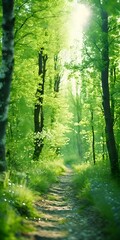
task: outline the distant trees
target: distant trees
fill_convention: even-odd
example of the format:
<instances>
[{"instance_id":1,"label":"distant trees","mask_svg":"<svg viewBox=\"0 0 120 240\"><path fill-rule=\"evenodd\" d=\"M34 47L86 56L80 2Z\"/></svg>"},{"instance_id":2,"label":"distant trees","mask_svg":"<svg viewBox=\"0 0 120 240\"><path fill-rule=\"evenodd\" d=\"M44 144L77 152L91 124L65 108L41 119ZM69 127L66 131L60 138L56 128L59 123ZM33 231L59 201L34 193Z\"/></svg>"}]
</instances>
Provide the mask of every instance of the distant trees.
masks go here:
<instances>
[{"instance_id":1,"label":"distant trees","mask_svg":"<svg viewBox=\"0 0 120 240\"><path fill-rule=\"evenodd\" d=\"M14 60L14 1L12 0L11 1L7 0L3 0L2 3L2 9L3 13L2 20L2 60L0 72L0 172L6 170L5 144L6 130L6 126L8 113L8 109L10 94L11 83L13 70Z\"/></svg>"},{"instance_id":2,"label":"distant trees","mask_svg":"<svg viewBox=\"0 0 120 240\"><path fill-rule=\"evenodd\" d=\"M75 79L77 87L77 91L72 94L72 92L69 97L69 101L73 114L73 122L71 128L74 130L71 134L70 138L74 138L76 139L76 143L78 155L78 158L80 162L86 162L90 161L91 163L96 164L97 161L102 160L102 156L104 155L104 158L106 158L106 148L103 143L104 139L104 122L102 108L102 106L100 84L98 81L99 77L96 71L94 73L94 70L90 69L85 69L85 71L79 72L79 80L77 83L77 79ZM73 76L76 71L76 67L73 66ZM73 151L77 150L74 146ZM81 69L81 66L79 66L79 69ZM103 149L104 149L104 153L103 153Z\"/></svg>"},{"instance_id":3,"label":"distant trees","mask_svg":"<svg viewBox=\"0 0 120 240\"><path fill-rule=\"evenodd\" d=\"M13 28L15 31L15 58L16 58L11 91L11 96L9 116L7 131L7 150L8 164L14 164L15 168L20 168L28 164L32 159L39 159L41 152L51 152L55 154L60 146L66 144L67 140L65 134L68 130L67 123L71 121L71 116L73 113L73 130L71 134L73 138L72 143L81 161L87 161L91 160L94 164L100 159L105 160L109 156L112 175L117 175L119 172L118 160L120 145L119 146L120 114L118 104L120 99L119 94L119 77L118 64L119 60L118 47L118 37L119 33L118 20L118 1L111 2L96 0L88 0L84 2L90 4L92 13L91 20L88 24L88 28L84 36L84 46L82 52L82 64L76 67L72 62L73 77L76 81L76 93L69 95L70 110L68 110L64 87L62 87L62 75L60 59L59 58L61 50L67 46L66 27L67 14L64 14L63 8L69 10L69 4L64 1L24 1L20 0L15 3L15 10L16 22L14 28L13 1L7 5L7 1L2 1L3 11L3 29L2 52L2 61L0 79L0 143L1 169L5 169L5 146L4 141L8 103L13 67ZM8 38L6 42L6 30ZM76 71L80 73L75 76ZM38 62L38 53L39 55L39 65Z\"/></svg>"},{"instance_id":4,"label":"distant trees","mask_svg":"<svg viewBox=\"0 0 120 240\"><path fill-rule=\"evenodd\" d=\"M119 102L118 91L119 87L118 80L119 77L118 72L118 58L119 60L118 51L118 38L119 32L118 9L118 1L113 2L88 0L82 2L91 6L91 17L87 29L84 34L84 45L82 51L82 64L77 64L76 60L72 61L69 67L70 71L70 75L75 77L75 73L79 74L79 94L72 95L70 103L72 107L74 106L74 120L76 123L73 127L76 133L76 138L79 134L80 142L79 147L83 155L79 155L81 161L89 161L93 160L94 164L98 161L103 159L104 160L109 157L111 172L113 176L119 175L119 166L118 162L119 146L119 128L120 130L118 111ZM76 112L76 98L78 99L79 105ZM77 118L78 114L80 116L78 121ZM78 124L78 130L75 129ZM72 133L70 137L73 137Z\"/></svg>"},{"instance_id":5,"label":"distant trees","mask_svg":"<svg viewBox=\"0 0 120 240\"><path fill-rule=\"evenodd\" d=\"M67 142L64 134L66 130L65 124L67 117L63 118L61 114L63 107L67 113L63 98L58 96L62 93L59 92L60 86L60 69L55 70L55 56L57 56L57 65L58 63L58 54L66 43L66 27L64 23L68 16L64 14L64 6L68 9L67 3L63 0L49 1L24 1L20 0L15 2L14 10L15 14L15 25L14 29L15 41L15 59L13 79L11 89L11 96L7 129L7 158L8 166L19 170L27 168L32 159L38 159L41 152L46 153L51 152L56 155L56 149ZM42 57L42 68L41 70L40 61L38 65L38 54L39 56L39 61ZM44 49L41 54L41 48ZM66 112L63 116L67 116Z\"/></svg>"},{"instance_id":6,"label":"distant trees","mask_svg":"<svg viewBox=\"0 0 120 240\"><path fill-rule=\"evenodd\" d=\"M104 158L109 156L111 171L112 175L115 176L119 174L118 153L120 143L118 138L119 134L119 125L118 108L119 102L118 95L118 91L117 86L119 89L118 78L118 50L117 52L118 46L119 25L118 18L118 2L116 1L113 2L88 0L82 2L90 4L92 13L88 28L84 35L84 39L83 56L82 65L78 67L79 66L72 65L73 72L79 69L81 73L80 76L82 83L80 96L82 104L82 117L80 123L79 122L81 139L82 139L82 132L86 133L85 132L85 127L89 145L90 146L92 141L92 153L94 164L98 158L100 160L100 155ZM92 127L92 136L90 133L90 127ZM87 150L89 157L89 147L85 150ZM87 118L85 114L85 113L87 113ZM87 126L84 126L86 122ZM87 140L85 145L87 146ZM106 145L105 142L105 137L106 139ZM89 130L87 134L87 129ZM84 146L82 144L82 149ZM79 111L81 112L81 108Z\"/></svg>"}]
</instances>

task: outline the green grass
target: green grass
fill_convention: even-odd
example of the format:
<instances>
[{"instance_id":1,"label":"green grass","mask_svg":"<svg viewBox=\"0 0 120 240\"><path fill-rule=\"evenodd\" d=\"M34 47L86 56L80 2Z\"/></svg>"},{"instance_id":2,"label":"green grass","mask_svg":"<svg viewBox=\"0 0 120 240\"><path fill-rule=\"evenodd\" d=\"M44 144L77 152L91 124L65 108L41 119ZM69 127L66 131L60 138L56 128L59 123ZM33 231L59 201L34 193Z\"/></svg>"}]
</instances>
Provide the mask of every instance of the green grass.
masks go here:
<instances>
[{"instance_id":1,"label":"green grass","mask_svg":"<svg viewBox=\"0 0 120 240\"><path fill-rule=\"evenodd\" d=\"M26 217L33 217L37 215L37 211L35 209L34 203L36 199L36 197L34 193L29 189L25 183L23 184L19 184L11 181L10 177L9 172L5 174L7 175L6 176L4 182L4 187L2 191L2 197L4 200L5 201L10 204L15 211L18 212L19 215Z\"/></svg>"},{"instance_id":2,"label":"green grass","mask_svg":"<svg viewBox=\"0 0 120 240\"><path fill-rule=\"evenodd\" d=\"M44 193L46 193L51 185L56 182L58 181L58 177L65 171L65 168L61 159L57 159L59 160L54 160L50 161L46 160L38 162L39 163L32 163L33 165L30 170L29 172L28 179L28 186L32 189L33 189L41 194Z\"/></svg>"},{"instance_id":3,"label":"green grass","mask_svg":"<svg viewBox=\"0 0 120 240\"><path fill-rule=\"evenodd\" d=\"M102 217L106 219L108 223L107 230L110 233L111 239L119 239L120 233L120 227L119 229L120 223L120 185L111 178L110 173L109 166L103 162L99 162L94 166L88 163L89 164L83 164L76 166L74 166L75 175L73 180L73 184L78 198L86 199L87 198L91 204L93 204L102 216Z\"/></svg>"},{"instance_id":4,"label":"green grass","mask_svg":"<svg viewBox=\"0 0 120 240\"><path fill-rule=\"evenodd\" d=\"M17 215L13 208L11 207L9 203L5 202L3 198L3 201L0 200L0 238L3 240L17 240L17 236L18 237L20 236L21 226L21 217Z\"/></svg>"},{"instance_id":5,"label":"green grass","mask_svg":"<svg viewBox=\"0 0 120 240\"><path fill-rule=\"evenodd\" d=\"M42 194L47 192L52 184L58 181L58 177L66 170L64 166L63 161L60 157L56 156L49 156L48 154L46 159L44 155L38 162L31 161L31 163L25 172L21 171L17 171L14 169L5 173L4 182L4 187L1 183L0 196L0 239L5 240L13 240L22 239L22 232L27 231L27 224L28 226L28 231L32 231L31 226L29 229L29 220L36 219L40 218L40 212L39 215L36 209L35 203Z\"/></svg>"}]
</instances>

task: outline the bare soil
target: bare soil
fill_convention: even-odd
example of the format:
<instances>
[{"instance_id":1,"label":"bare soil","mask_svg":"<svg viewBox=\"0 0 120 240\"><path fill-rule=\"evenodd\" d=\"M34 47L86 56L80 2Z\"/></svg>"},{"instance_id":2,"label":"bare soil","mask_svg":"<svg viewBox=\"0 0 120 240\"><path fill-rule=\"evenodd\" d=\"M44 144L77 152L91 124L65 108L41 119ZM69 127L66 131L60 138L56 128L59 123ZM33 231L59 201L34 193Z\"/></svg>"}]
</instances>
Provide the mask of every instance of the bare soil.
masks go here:
<instances>
[{"instance_id":1,"label":"bare soil","mask_svg":"<svg viewBox=\"0 0 120 240\"><path fill-rule=\"evenodd\" d=\"M78 200L75 195L71 182L72 177L72 173L69 169L66 174L65 174L60 177L60 181L52 186L48 194L46 194L43 198L39 200L36 204L37 209L41 216L36 220L32 220L32 224L35 228L35 232L25 234L24 237L31 240L49 240L53 239L54 240L58 239L63 240L106 240L111 239L107 235L105 228L106 223L99 215L95 208L89 204L88 200Z\"/></svg>"}]
</instances>

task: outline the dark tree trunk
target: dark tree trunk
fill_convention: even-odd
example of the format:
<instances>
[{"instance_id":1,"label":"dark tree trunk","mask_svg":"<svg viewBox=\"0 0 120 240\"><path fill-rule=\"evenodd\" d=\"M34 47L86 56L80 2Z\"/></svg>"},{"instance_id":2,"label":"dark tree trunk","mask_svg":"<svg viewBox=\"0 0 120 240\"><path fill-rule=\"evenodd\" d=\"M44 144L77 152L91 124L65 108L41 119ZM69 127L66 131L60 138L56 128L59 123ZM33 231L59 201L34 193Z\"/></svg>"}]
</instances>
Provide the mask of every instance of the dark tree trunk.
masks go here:
<instances>
[{"instance_id":1,"label":"dark tree trunk","mask_svg":"<svg viewBox=\"0 0 120 240\"><path fill-rule=\"evenodd\" d=\"M60 80L60 76L58 70L58 57L56 54L54 57L54 67L55 73L54 86L54 91L55 93L59 92Z\"/></svg>"},{"instance_id":2,"label":"dark tree trunk","mask_svg":"<svg viewBox=\"0 0 120 240\"><path fill-rule=\"evenodd\" d=\"M60 77L58 69L58 55L55 55L54 58L54 67L55 73L54 86L54 91L55 93L59 92L60 81Z\"/></svg>"},{"instance_id":3,"label":"dark tree trunk","mask_svg":"<svg viewBox=\"0 0 120 240\"><path fill-rule=\"evenodd\" d=\"M109 51L108 32L108 15L106 11L101 7L101 11L102 27L102 32L103 36L102 41L102 64L103 64L101 72L102 89L103 93L103 104L104 112L106 127L106 140L108 153L109 155L111 170L112 175L114 176L118 175L119 171L118 160L118 154L117 152L115 140L113 128L113 123L110 106L110 102L109 95L110 97L109 90L108 76L109 68Z\"/></svg>"},{"instance_id":4,"label":"dark tree trunk","mask_svg":"<svg viewBox=\"0 0 120 240\"><path fill-rule=\"evenodd\" d=\"M55 55L54 58L54 68L55 72L54 81L54 97L57 98L59 92L60 82L61 79L59 74L58 67L58 55ZM51 121L51 126L52 128L54 121L55 123L55 118L56 112L55 107L53 110L52 108ZM55 150L57 155L60 153L60 149L58 145Z\"/></svg>"},{"instance_id":5,"label":"dark tree trunk","mask_svg":"<svg viewBox=\"0 0 120 240\"><path fill-rule=\"evenodd\" d=\"M59 74L57 74L55 78L54 87L54 92L59 92L60 78Z\"/></svg>"},{"instance_id":6,"label":"dark tree trunk","mask_svg":"<svg viewBox=\"0 0 120 240\"><path fill-rule=\"evenodd\" d=\"M81 150L81 145L80 130L80 125L79 124L81 119L80 112L80 106L78 101L78 97L79 97L77 94L76 98L77 96L76 101L76 110L77 124L78 122L77 129L77 142L78 156L81 157L82 157Z\"/></svg>"},{"instance_id":7,"label":"dark tree trunk","mask_svg":"<svg viewBox=\"0 0 120 240\"><path fill-rule=\"evenodd\" d=\"M105 159L105 143L104 136L104 132L102 132L102 156L103 162Z\"/></svg>"},{"instance_id":8,"label":"dark tree trunk","mask_svg":"<svg viewBox=\"0 0 120 240\"><path fill-rule=\"evenodd\" d=\"M2 172L6 170L6 166L5 147L6 127L8 109L10 93L10 89L12 77L14 61L14 9L13 11L14 5L14 1L12 0L2 0L3 17L2 26L3 33L2 38L2 64L0 72L0 172Z\"/></svg>"},{"instance_id":9,"label":"dark tree trunk","mask_svg":"<svg viewBox=\"0 0 120 240\"><path fill-rule=\"evenodd\" d=\"M44 87L45 83L46 67L47 55L45 55L43 54L43 50L41 47L41 50L39 54L39 71L38 73L41 78L40 79L40 83L39 81L38 87L36 91L36 102L34 110L34 130L35 134L34 147L34 151L33 158L34 160L38 160L40 154L44 145L42 136L41 135L43 130L44 124L44 120L43 105Z\"/></svg>"},{"instance_id":10,"label":"dark tree trunk","mask_svg":"<svg viewBox=\"0 0 120 240\"><path fill-rule=\"evenodd\" d=\"M115 121L114 117L115 113L115 104L114 93L115 89L116 77L116 69L114 65L113 65L110 70L110 83L111 97L111 107L112 121L114 126L114 121Z\"/></svg>"},{"instance_id":11,"label":"dark tree trunk","mask_svg":"<svg viewBox=\"0 0 120 240\"><path fill-rule=\"evenodd\" d=\"M93 109L89 110L91 111L91 121L92 135L92 148L93 160L94 165L96 163L95 152L95 138L94 125L94 118Z\"/></svg>"},{"instance_id":12,"label":"dark tree trunk","mask_svg":"<svg viewBox=\"0 0 120 240\"><path fill-rule=\"evenodd\" d=\"M54 68L55 72L54 81L54 97L57 98L57 95L59 91L60 81L61 80L60 77L58 70L58 55L55 55L54 58ZM52 109L51 118L51 127L55 121L55 116L56 110L54 109Z\"/></svg>"}]
</instances>

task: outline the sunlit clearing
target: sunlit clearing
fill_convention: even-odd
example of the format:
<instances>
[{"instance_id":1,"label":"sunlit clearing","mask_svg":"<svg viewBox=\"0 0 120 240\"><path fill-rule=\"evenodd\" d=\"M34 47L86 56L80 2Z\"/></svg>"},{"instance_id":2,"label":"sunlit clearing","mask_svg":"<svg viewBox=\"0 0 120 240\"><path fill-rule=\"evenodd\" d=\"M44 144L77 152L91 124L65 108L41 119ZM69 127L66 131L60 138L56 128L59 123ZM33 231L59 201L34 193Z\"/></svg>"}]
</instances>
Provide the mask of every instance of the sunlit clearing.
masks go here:
<instances>
[{"instance_id":1,"label":"sunlit clearing","mask_svg":"<svg viewBox=\"0 0 120 240\"><path fill-rule=\"evenodd\" d=\"M70 40L72 44L75 40L76 40L80 41L82 44L82 34L89 20L91 14L90 7L86 5L77 3L74 3L73 8L72 15L71 13L70 29Z\"/></svg>"}]
</instances>

